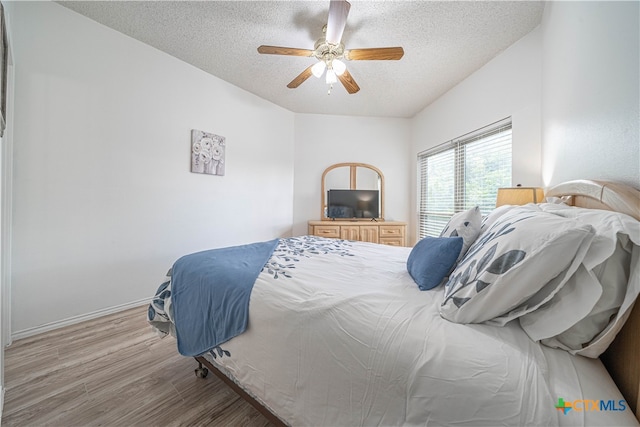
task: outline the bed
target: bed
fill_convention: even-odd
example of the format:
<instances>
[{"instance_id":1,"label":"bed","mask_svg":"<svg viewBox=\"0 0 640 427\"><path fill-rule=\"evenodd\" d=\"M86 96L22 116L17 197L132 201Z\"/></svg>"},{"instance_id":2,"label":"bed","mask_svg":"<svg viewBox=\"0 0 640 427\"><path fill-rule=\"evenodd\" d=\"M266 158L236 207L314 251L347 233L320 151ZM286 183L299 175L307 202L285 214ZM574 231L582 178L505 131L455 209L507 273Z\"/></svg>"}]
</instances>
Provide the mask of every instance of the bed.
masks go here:
<instances>
[{"instance_id":1,"label":"bed","mask_svg":"<svg viewBox=\"0 0 640 427\"><path fill-rule=\"evenodd\" d=\"M546 195L556 203L501 207L482 219L473 209L456 215L438 238L421 240L414 248L399 248L367 243L303 236L187 255L176 262L149 307L149 321L161 334L176 336L179 353L197 359L196 374L203 377L211 370L278 425L638 425L640 376L640 309L632 307L640 291L640 191L623 185L594 181L574 181L551 188ZM237 285L208 294L209 282L237 281Z\"/></svg>"}]
</instances>

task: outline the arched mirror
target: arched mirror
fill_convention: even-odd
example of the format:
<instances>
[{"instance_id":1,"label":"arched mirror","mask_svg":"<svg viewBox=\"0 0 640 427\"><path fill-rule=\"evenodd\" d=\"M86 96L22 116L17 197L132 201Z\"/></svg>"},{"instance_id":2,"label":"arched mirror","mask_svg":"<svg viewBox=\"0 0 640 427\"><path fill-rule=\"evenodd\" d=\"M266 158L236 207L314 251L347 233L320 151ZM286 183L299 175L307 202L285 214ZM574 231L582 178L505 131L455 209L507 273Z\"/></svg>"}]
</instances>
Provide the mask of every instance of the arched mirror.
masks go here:
<instances>
[{"instance_id":1,"label":"arched mirror","mask_svg":"<svg viewBox=\"0 0 640 427\"><path fill-rule=\"evenodd\" d=\"M384 177L381 171L374 166L362 163L339 163L329 167L324 171L321 181L321 220L384 220Z\"/></svg>"}]
</instances>

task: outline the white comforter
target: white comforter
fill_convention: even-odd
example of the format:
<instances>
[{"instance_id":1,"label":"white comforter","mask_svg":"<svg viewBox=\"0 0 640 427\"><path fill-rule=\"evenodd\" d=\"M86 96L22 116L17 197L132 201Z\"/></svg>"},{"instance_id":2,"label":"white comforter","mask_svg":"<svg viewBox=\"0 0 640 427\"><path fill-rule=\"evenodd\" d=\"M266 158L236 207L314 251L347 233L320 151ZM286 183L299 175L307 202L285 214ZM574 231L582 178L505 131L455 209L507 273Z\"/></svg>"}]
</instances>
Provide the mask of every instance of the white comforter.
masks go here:
<instances>
[{"instance_id":1,"label":"white comforter","mask_svg":"<svg viewBox=\"0 0 640 427\"><path fill-rule=\"evenodd\" d=\"M503 327L451 324L439 316L438 307L442 300L442 288L421 292L407 272L405 263L411 248L397 248L367 243L308 237L284 239L255 283L250 300L249 326L246 332L216 348L214 362L251 394L291 425L333 426L380 425L535 425L582 424L587 416L597 423L611 424L612 418L596 418L616 416L615 424L634 424L631 412L611 414L564 414L554 408L559 399L622 399L598 360L587 361L560 350L546 348L531 341L515 321ZM603 395L584 397L577 366L586 364Z\"/></svg>"}]
</instances>

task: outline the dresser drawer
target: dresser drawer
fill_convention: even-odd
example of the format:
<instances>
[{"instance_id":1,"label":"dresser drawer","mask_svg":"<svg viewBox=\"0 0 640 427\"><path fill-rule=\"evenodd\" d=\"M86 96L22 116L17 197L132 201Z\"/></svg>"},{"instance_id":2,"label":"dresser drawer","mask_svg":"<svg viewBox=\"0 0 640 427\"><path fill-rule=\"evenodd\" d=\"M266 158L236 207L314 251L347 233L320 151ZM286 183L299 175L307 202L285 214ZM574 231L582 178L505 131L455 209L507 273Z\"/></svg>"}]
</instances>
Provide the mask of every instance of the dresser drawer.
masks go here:
<instances>
[{"instance_id":1,"label":"dresser drawer","mask_svg":"<svg viewBox=\"0 0 640 427\"><path fill-rule=\"evenodd\" d=\"M381 225L379 228L380 232L380 236L381 238L388 237L404 237L404 226L393 226Z\"/></svg>"},{"instance_id":2,"label":"dresser drawer","mask_svg":"<svg viewBox=\"0 0 640 427\"><path fill-rule=\"evenodd\" d=\"M340 226L326 225L328 226L322 225L324 226L315 226L314 228L313 235L321 237L334 238L341 238L340 231Z\"/></svg>"},{"instance_id":3,"label":"dresser drawer","mask_svg":"<svg viewBox=\"0 0 640 427\"><path fill-rule=\"evenodd\" d=\"M393 246L398 246L402 247L405 246L404 239L404 237L382 237L379 239L379 243L381 244Z\"/></svg>"}]
</instances>

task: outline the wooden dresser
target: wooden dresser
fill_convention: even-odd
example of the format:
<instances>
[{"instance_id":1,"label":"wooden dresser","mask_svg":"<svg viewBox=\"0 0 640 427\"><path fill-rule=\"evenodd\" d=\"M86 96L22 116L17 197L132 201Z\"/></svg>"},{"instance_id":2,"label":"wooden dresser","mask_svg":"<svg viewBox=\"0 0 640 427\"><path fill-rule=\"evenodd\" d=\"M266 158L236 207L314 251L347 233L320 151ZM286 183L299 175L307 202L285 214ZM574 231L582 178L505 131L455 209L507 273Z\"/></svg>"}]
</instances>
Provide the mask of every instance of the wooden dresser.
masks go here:
<instances>
[{"instance_id":1,"label":"wooden dresser","mask_svg":"<svg viewBox=\"0 0 640 427\"><path fill-rule=\"evenodd\" d=\"M397 246L406 246L406 223L394 221L384 221L380 222L368 221L347 221L343 220L327 221L317 221L308 221L308 231L309 235L331 238L338 238L348 240L353 240Z\"/></svg>"}]
</instances>

